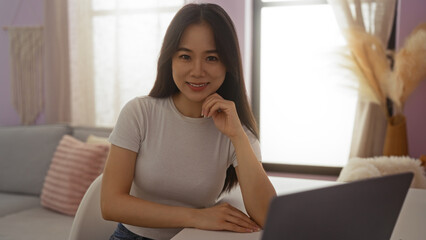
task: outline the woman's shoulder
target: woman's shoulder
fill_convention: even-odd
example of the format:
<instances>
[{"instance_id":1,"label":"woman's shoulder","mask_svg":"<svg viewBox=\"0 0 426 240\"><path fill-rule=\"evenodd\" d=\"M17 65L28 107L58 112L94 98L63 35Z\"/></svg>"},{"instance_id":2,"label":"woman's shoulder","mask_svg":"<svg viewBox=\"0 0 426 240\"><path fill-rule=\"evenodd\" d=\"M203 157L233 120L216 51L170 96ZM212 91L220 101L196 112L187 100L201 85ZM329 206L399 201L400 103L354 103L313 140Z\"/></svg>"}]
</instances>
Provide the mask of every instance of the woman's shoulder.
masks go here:
<instances>
[{"instance_id":1,"label":"woman's shoulder","mask_svg":"<svg viewBox=\"0 0 426 240\"><path fill-rule=\"evenodd\" d=\"M159 114L165 113L162 110L167 103L169 98L157 98L149 96L138 96L130 100L125 104L121 110L120 115L121 118L136 119L136 121L147 120L153 118L157 118Z\"/></svg>"},{"instance_id":2,"label":"woman's shoulder","mask_svg":"<svg viewBox=\"0 0 426 240\"><path fill-rule=\"evenodd\" d=\"M145 108L157 107L156 106L164 104L166 101L167 103L168 98L157 98L146 95L147 96L139 96L134 98L127 102L127 104L125 104L129 107L138 108L142 107Z\"/></svg>"}]
</instances>

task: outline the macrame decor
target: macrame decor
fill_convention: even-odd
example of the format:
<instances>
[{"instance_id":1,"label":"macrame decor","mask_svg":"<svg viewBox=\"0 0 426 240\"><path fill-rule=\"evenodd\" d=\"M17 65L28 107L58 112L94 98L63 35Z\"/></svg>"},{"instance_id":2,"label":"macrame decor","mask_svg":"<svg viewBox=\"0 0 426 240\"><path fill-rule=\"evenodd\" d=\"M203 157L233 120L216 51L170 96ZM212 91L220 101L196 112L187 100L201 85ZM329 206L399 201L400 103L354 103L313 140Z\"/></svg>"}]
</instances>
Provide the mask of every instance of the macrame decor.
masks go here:
<instances>
[{"instance_id":1,"label":"macrame decor","mask_svg":"<svg viewBox=\"0 0 426 240\"><path fill-rule=\"evenodd\" d=\"M43 26L35 26L33 27L6 27L9 34L10 42L11 84L11 94L12 102L19 115L21 120L21 124L26 125L34 124L43 107L43 47L44 43L43 38Z\"/></svg>"}]
</instances>

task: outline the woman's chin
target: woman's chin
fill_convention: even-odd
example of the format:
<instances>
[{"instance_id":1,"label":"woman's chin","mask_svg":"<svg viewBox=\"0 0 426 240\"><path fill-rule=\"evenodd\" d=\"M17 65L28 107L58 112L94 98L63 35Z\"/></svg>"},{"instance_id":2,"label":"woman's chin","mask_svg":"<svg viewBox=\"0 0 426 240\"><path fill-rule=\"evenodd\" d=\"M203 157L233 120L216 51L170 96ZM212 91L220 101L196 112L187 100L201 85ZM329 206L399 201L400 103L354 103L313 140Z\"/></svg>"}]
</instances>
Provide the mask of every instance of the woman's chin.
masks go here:
<instances>
[{"instance_id":1,"label":"woman's chin","mask_svg":"<svg viewBox=\"0 0 426 240\"><path fill-rule=\"evenodd\" d=\"M199 103L203 103L207 97L207 96L203 97L196 97L188 98L188 100L192 101L190 102Z\"/></svg>"},{"instance_id":2,"label":"woman's chin","mask_svg":"<svg viewBox=\"0 0 426 240\"><path fill-rule=\"evenodd\" d=\"M177 98L179 98L187 102L188 104L189 102L196 103L203 103L204 101L208 96L207 94L197 94L185 93L179 92Z\"/></svg>"},{"instance_id":3,"label":"woman's chin","mask_svg":"<svg viewBox=\"0 0 426 240\"><path fill-rule=\"evenodd\" d=\"M204 102L205 99L211 94L207 92L190 92L188 93L183 93L188 100L192 102L200 103Z\"/></svg>"}]
</instances>

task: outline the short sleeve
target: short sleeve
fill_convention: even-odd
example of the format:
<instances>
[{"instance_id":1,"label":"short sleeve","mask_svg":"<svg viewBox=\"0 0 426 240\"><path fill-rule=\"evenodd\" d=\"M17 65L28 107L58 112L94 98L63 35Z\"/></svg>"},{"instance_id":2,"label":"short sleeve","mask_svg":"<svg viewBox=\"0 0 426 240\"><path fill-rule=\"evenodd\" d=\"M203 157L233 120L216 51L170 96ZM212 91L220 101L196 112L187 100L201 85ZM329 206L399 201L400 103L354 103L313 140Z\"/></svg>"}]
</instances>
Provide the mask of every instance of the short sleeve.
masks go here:
<instances>
[{"instance_id":1,"label":"short sleeve","mask_svg":"<svg viewBox=\"0 0 426 240\"><path fill-rule=\"evenodd\" d=\"M256 137L251 131L244 127L244 129L248 137L252 148L257 160L261 162L262 160L260 145L259 141ZM232 160L232 165L237 168L238 164L236 156L235 149L233 149Z\"/></svg>"},{"instance_id":2,"label":"short sleeve","mask_svg":"<svg viewBox=\"0 0 426 240\"><path fill-rule=\"evenodd\" d=\"M120 113L116 124L113 129L112 133L110 134L109 141L110 143L123 148L130 150L134 152L138 152L142 141L143 140L142 136L144 135L143 118L143 114L141 112L141 106L140 101L137 97L127 103L123 108Z\"/></svg>"}]
</instances>

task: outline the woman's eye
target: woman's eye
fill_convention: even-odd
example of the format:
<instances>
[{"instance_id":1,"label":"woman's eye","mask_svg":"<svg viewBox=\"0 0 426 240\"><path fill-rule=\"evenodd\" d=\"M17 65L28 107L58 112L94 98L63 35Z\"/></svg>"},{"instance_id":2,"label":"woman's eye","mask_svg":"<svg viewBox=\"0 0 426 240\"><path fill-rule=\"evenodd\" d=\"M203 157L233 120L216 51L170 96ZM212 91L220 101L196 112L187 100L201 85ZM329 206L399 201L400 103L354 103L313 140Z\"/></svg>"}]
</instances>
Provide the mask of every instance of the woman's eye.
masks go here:
<instances>
[{"instance_id":1,"label":"woman's eye","mask_svg":"<svg viewBox=\"0 0 426 240\"><path fill-rule=\"evenodd\" d=\"M181 55L178 57L184 60L188 60L191 58L187 55Z\"/></svg>"},{"instance_id":2,"label":"woman's eye","mask_svg":"<svg viewBox=\"0 0 426 240\"><path fill-rule=\"evenodd\" d=\"M207 59L207 61L218 61L219 60L218 57L214 56L208 56Z\"/></svg>"}]
</instances>

